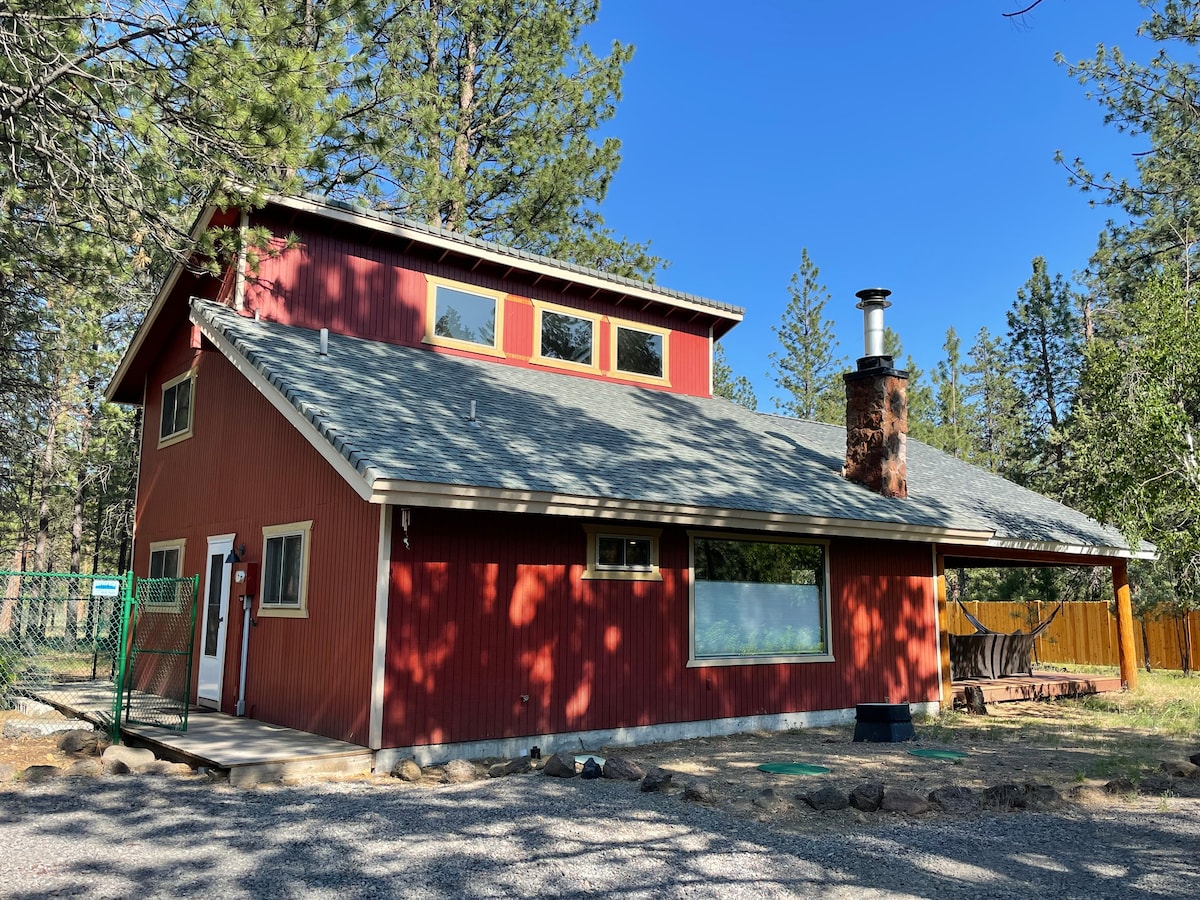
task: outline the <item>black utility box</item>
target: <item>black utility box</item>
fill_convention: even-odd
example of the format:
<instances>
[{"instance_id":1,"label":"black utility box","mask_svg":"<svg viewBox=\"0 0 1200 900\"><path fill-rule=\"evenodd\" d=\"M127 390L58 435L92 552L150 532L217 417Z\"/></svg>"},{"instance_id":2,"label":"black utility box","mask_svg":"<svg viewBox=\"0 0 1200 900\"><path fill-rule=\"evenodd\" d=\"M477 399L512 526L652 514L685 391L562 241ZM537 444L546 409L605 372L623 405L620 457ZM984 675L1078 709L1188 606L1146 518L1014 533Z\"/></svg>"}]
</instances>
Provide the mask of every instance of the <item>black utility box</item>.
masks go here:
<instances>
[{"instance_id":1,"label":"black utility box","mask_svg":"<svg viewBox=\"0 0 1200 900\"><path fill-rule=\"evenodd\" d=\"M901 742L915 739L915 732L911 719L911 711L908 703L864 703L856 705L856 725L853 742Z\"/></svg>"}]
</instances>

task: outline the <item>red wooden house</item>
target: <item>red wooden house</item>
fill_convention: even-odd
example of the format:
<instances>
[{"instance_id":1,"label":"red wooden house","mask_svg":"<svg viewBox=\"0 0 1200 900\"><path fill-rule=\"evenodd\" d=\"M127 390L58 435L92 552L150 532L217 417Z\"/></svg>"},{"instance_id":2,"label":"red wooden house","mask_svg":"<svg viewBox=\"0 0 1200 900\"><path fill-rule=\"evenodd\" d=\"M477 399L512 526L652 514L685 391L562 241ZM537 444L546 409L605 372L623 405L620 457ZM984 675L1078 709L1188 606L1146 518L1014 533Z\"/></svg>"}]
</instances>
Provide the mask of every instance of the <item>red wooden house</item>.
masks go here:
<instances>
[{"instance_id":1,"label":"red wooden house","mask_svg":"<svg viewBox=\"0 0 1200 900\"><path fill-rule=\"evenodd\" d=\"M196 227L253 224L276 234L275 254L212 278L178 267L162 287L109 389L111 400L144 405L145 419L137 506L135 567L139 573L203 573L195 696L203 705L368 746L382 767L404 754L428 762L452 756L524 752L532 745L632 742L844 720L859 702L891 700L934 710L950 689L940 581L944 566L1010 561L1112 565L1120 587L1129 550L1118 533L1062 506L904 437L904 374L872 345L847 383L850 430L753 412L711 395L712 344L742 319L741 309L321 200L277 197L249 214L208 209ZM886 291L862 293L870 329L880 330Z\"/></svg>"}]
</instances>

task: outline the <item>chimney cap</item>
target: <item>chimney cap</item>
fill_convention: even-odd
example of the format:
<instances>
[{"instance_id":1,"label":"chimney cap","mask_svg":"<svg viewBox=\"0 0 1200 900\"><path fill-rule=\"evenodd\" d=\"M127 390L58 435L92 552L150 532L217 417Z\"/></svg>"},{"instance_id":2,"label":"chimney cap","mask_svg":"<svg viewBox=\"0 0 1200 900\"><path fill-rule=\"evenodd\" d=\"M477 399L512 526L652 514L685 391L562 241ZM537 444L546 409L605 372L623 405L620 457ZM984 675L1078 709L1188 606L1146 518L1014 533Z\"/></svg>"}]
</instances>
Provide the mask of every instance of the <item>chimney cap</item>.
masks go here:
<instances>
[{"instance_id":1,"label":"chimney cap","mask_svg":"<svg viewBox=\"0 0 1200 900\"><path fill-rule=\"evenodd\" d=\"M856 292L855 296L859 298L860 302L856 306L857 309L864 309L869 305L877 305L885 309L891 306L891 302L886 299L892 293L889 289L881 288L867 288Z\"/></svg>"}]
</instances>

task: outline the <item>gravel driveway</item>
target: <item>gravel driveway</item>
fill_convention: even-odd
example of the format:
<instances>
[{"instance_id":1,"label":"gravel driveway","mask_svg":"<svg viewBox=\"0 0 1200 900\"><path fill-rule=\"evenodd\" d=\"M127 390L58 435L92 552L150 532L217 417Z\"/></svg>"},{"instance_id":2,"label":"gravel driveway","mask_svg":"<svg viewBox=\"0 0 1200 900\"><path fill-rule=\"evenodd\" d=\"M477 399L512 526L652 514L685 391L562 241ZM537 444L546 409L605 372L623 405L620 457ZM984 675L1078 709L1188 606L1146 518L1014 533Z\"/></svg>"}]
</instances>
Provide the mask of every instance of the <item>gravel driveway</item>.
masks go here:
<instances>
[{"instance_id":1,"label":"gravel driveway","mask_svg":"<svg viewBox=\"0 0 1200 900\"><path fill-rule=\"evenodd\" d=\"M984 814L957 822L921 823L896 817L846 833L794 835L665 795L639 793L636 784L524 776L435 789L417 789L393 783L342 782L238 790L197 780L150 777L71 779L0 791L0 895L7 897L494 897L498 896L589 897L967 897L1194 898L1200 895L1200 801L1170 799L1158 810L1071 810L1059 816L1028 813Z\"/></svg>"}]
</instances>

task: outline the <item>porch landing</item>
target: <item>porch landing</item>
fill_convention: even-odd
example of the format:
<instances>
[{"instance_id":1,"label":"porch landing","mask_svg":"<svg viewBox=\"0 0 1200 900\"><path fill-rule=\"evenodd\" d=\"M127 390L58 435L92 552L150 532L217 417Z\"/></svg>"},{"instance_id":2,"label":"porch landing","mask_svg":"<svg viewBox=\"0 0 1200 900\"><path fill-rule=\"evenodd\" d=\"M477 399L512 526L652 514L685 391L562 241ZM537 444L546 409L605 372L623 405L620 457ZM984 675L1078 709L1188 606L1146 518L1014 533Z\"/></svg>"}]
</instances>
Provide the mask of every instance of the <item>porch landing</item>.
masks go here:
<instances>
[{"instance_id":1,"label":"porch landing","mask_svg":"<svg viewBox=\"0 0 1200 900\"><path fill-rule=\"evenodd\" d=\"M371 773L374 759L373 752L361 746L242 717L236 717L193 706L188 711L187 732L180 732L156 726L121 724L122 741L128 745L150 748L159 757L193 765L228 771L230 785L246 786L306 775L354 775ZM111 719L112 683L89 682L86 691L78 684L72 684L70 693L51 690L39 693L38 699L55 706L65 713L107 728Z\"/></svg>"},{"instance_id":2,"label":"porch landing","mask_svg":"<svg viewBox=\"0 0 1200 900\"><path fill-rule=\"evenodd\" d=\"M1036 671L1030 675L1017 675L994 679L962 679L953 681L954 706L965 705L964 692L967 685L978 686L982 691L986 703L1032 700L1045 700L1060 697L1074 697L1107 692L1118 692L1122 689L1120 676L1089 675L1073 673Z\"/></svg>"}]
</instances>

